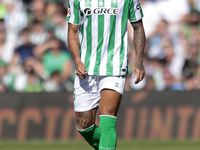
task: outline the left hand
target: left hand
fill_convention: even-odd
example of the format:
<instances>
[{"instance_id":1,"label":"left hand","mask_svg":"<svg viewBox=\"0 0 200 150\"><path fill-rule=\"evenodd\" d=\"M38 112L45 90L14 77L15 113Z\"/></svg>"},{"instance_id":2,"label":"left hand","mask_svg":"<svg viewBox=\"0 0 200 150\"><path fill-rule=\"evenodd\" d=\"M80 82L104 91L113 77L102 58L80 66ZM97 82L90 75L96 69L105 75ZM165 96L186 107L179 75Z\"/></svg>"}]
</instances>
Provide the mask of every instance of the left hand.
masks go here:
<instances>
[{"instance_id":1,"label":"left hand","mask_svg":"<svg viewBox=\"0 0 200 150\"><path fill-rule=\"evenodd\" d=\"M141 81L142 81L145 75L145 71L143 65L139 68L141 69L139 69L134 65L133 64L132 71L132 76L134 79L135 75L135 71L137 73L137 77L135 81L135 84L137 84Z\"/></svg>"}]
</instances>

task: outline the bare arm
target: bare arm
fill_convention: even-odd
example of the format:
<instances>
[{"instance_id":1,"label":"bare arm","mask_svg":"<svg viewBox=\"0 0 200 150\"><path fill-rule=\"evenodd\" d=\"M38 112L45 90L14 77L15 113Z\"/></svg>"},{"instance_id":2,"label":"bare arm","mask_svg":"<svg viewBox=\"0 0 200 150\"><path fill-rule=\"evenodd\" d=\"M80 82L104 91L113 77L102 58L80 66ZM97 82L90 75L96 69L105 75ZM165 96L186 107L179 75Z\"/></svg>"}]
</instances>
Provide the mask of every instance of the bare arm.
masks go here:
<instances>
[{"instance_id":1,"label":"bare arm","mask_svg":"<svg viewBox=\"0 0 200 150\"><path fill-rule=\"evenodd\" d=\"M78 33L79 27L78 25L74 25L69 23L68 26L68 42L69 48L73 57L75 65L76 65L76 74L82 79L86 77L87 73L86 71L85 73L85 66L81 60L80 55L80 43Z\"/></svg>"},{"instance_id":2,"label":"bare arm","mask_svg":"<svg viewBox=\"0 0 200 150\"><path fill-rule=\"evenodd\" d=\"M46 42L40 45L35 47L33 51L34 55L41 59L42 59L43 55L47 50L51 48L50 45L50 43L48 42Z\"/></svg>"},{"instance_id":3,"label":"bare arm","mask_svg":"<svg viewBox=\"0 0 200 150\"><path fill-rule=\"evenodd\" d=\"M146 40L144 29L143 25L142 20L139 20L139 21L132 23L132 27L134 28L134 41L136 56L134 66L132 68L132 74L133 78L135 76L135 72L137 72L137 79L135 81L136 85L138 83L144 78L145 72L143 64L143 59L144 51Z\"/></svg>"}]
</instances>

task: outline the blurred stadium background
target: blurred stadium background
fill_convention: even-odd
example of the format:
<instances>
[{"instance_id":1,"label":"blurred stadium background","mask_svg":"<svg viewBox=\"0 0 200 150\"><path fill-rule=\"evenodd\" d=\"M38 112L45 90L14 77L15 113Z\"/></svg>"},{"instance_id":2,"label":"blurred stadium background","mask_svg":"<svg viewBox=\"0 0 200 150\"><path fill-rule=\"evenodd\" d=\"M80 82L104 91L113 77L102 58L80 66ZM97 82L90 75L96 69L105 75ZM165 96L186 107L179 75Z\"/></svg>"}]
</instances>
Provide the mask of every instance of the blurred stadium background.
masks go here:
<instances>
[{"instance_id":1,"label":"blurred stadium background","mask_svg":"<svg viewBox=\"0 0 200 150\"><path fill-rule=\"evenodd\" d=\"M67 28L66 17L68 4L68 0L0 0L0 149L5 150L30 150L35 149L42 150L61 149L80 150L91 149L82 139L76 130L74 117L73 104L73 94L74 66L72 58L68 48L67 39ZM143 20L147 38L147 42L145 52L145 62L146 75L144 80L138 85L134 85L134 80L131 76L131 67L134 62L134 54L133 33L131 25L128 23L129 59L129 73L121 106L119 111L117 129L117 133L119 138L118 147L119 150L130 150L134 149L141 150L180 150L197 150L200 146L200 46L200 0L140 0L143 10L145 16Z\"/></svg>"}]
</instances>

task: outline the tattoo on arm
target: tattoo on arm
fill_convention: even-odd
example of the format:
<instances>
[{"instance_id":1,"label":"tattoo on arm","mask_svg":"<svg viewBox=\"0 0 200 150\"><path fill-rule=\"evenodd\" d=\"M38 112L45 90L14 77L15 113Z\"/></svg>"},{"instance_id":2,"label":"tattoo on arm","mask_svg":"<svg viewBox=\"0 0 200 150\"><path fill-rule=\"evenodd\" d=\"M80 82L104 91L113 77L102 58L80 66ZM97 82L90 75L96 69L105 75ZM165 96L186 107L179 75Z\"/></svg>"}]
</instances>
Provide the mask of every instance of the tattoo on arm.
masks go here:
<instances>
[{"instance_id":1,"label":"tattoo on arm","mask_svg":"<svg viewBox=\"0 0 200 150\"><path fill-rule=\"evenodd\" d=\"M132 24L132 25L134 29L134 42L136 55L135 66L138 70L144 71L143 62L143 58L145 45L146 39L143 26L142 21L143 20L141 20L137 22Z\"/></svg>"},{"instance_id":2,"label":"tattoo on arm","mask_svg":"<svg viewBox=\"0 0 200 150\"><path fill-rule=\"evenodd\" d=\"M79 40L75 38L72 38L68 39L68 43L70 40L76 40L76 45L77 43L79 50L81 46Z\"/></svg>"},{"instance_id":3,"label":"tattoo on arm","mask_svg":"<svg viewBox=\"0 0 200 150\"><path fill-rule=\"evenodd\" d=\"M81 46L79 42L76 43L78 46L80 50Z\"/></svg>"},{"instance_id":4,"label":"tattoo on arm","mask_svg":"<svg viewBox=\"0 0 200 150\"><path fill-rule=\"evenodd\" d=\"M72 38L68 39L68 41L73 40L78 40L75 38Z\"/></svg>"},{"instance_id":5,"label":"tattoo on arm","mask_svg":"<svg viewBox=\"0 0 200 150\"><path fill-rule=\"evenodd\" d=\"M89 127L93 124L94 124L93 118L93 114L91 109L90 111L84 112L80 112L76 113L76 117L78 128L80 128L85 129Z\"/></svg>"},{"instance_id":6,"label":"tattoo on arm","mask_svg":"<svg viewBox=\"0 0 200 150\"><path fill-rule=\"evenodd\" d=\"M75 63L78 59L78 62L81 58L80 57L80 47L81 49L80 42L78 33L79 27L80 26L69 24L68 29L68 45L71 53Z\"/></svg>"}]
</instances>

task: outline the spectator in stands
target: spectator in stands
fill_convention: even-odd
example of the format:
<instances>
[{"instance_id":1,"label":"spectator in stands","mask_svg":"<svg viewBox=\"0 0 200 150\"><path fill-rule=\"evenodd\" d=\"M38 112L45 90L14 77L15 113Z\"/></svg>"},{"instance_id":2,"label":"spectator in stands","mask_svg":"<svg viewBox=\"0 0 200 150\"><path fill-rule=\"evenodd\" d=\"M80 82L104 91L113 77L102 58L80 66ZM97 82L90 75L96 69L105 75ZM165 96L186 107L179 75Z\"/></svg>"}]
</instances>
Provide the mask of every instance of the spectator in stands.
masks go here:
<instances>
[{"instance_id":1,"label":"spectator in stands","mask_svg":"<svg viewBox=\"0 0 200 150\"><path fill-rule=\"evenodd\" d=\"M32 5L31 4L27 5L30 7L31 14L30 12L28 16L29 18L29 27L33 24L34 20L38 20L40 22L44 22L45 20L45 8L46 4L44 0L33 0Z\"/></svg>"},{"instance_id":2,"label":"spectator in stands","mask_svg":"<svg viewBox=\"0 0 200 150\"><path fill-rule=\"evenodd\" d=\"M187 81L187 84L185 85L188 90L189 88L189 83L194 81L193 80L197 81L196 80L196 78L199 78L199 59L198 61L199 53L199 45L197 44L193 44L195 45L190 45L189 55L186 61L185 62L183 69L183 78L186 83Z\"/></svg>"},{"instance_id":3,"label":"spectator in stands","mask_svg":"<svg viewBox=\"0 0 200 150\"><path fill-rule=\"evenodd\" d=\"M27 17L25 13L20 11L15 8L15 2L17 1L13 0L3 0L3 2L6 6L7 10L7 12L4 19L5 19L5 24L8 32L11 33L18 34L21 30L27 26Z\"/></svg>"},{"instance_id":4,"label":"spectator in stands","mask_svg":"<svg viewBox=\"0 0 200 150\"><path fill-rule=\"evenodd\" d=\"M167 43L163 44L163 49L166 62L166 68L169 70L173 77L180 81L182 74L182 70L184 65L184 61L185 61L183 57L178 55L178 54L175 53L175 49L173 44L171 40L172 39L166 38L165 41Z\"/></svg>"},{"instance_id":5,"label":"spectator in stands","mask_svg":"<svg viewBox=\"0 0 200 150\"><path fill-rule=\"evenodd\" d=\"M2 83L0 81L0 93L4 93L7 92L6 86Z\"/></svg>"},{"instance_id":6,"label":"spectator in stands","mask_svg":"<svg viewBox=\"0 0 200 150\"><path fill-rule=\"evenodd\" d=\"M20 92L42 92L43 90L42 81L40 77L39 77L37 73L39 70L40 69L36 68L38 61L31 57L27 57L24 62L23 66L24 70L25 71L17 76L16 75L16 79L14 85L15 91Z\"/></svg>"},{"instance_id":7,"label":"spectator in stands","mask_svg":"<svg viewBox=\"0 0 200 150\"><path fill-rule=\"evenodd\" d=\"M199 25L200 27L200 12L190 12L192 13L188 14L186 19L184 23L185 27L184 25L184 30L183 30L185 35L188 39L189 43L192 44L197 43L195 42L200 42L200 41L198 41L199 37L198 36L200 32Z\"/></svg>"},{"instance_id":8,"label":"spectator in stands","mask_svg":"<svg viewBox=\"0 0 200 150\"><path fill-rule=\"evenodd\" d=\"M160 59L164 58L164 52L162 48L163 47L162 43L163 45L163 39L170 36L168 31L169 25L169 24L166 20L162 19L157 25L155 29L151 34L148 39L148 42L149 48L147 52L147 56L151 58L155 58Z\"/></svg>"},{"instance_id":9,"label":"spectator in stands","mask_svg":"<svg viewBox=\"0 0 200 150\"><path fill-rule=\"evenodd\" d=\"M190 62L195 65L195 68L199 67L198 66L199 63L200 65L200 60L199 56L200 58L200 53L199 49L200 47L198 43L191 45L190 46Z\"/></svg>"},{"instance_id":10,"label":"spectator in stands","mask_svg":"<svg viewBox=\"0 0 200 150\"><path fill-rule=\"evenodd\" d=\"M43 84L44 90L44 91L49 92L56 92L63 91L64 89L64 85L61 79L61 75L59 71L54 71L51 75L50 79L45 81Z\"/></svg>"},{"instance_id":11,"label":"spectator in stands","mask_svg":"<svg viewBox=\"0 0 200 150\"><path fill-rule=\"evenodd\" d=\"M67 0L61 0L0 0L0 88L0 92L5 91L45 91L49 92L66 90L70 91L71 84L68 79L72 76L73 64L67 46L67 25L65 16L67 7ZM163 1L159 0L140 0L145 16L143 21L146 32L148 38L146 46L144 64L146 72L146 85L140 86L140 88L135 88L131 81L131 76L127 76L126 90L140 89L161 91L164 90L189 90L200 89L200 18L200 4L199 0L167 0ZM130 65L134 64L134 57L132 26L128 24L129 55ZM170 6L170 13L169 11L167 6ZM129 67L129 74L131 74L131 70Z\"/></svg>"},{"instance_id":12,"label":"spectator in stands","mask_svg":"<svg viewBox=\"0 0 200 150\"><path fill-rule=\"evenodd\" d=\"M200 1L198 0L188 0L190 8L191 13L192 12L196 12L199 11L200 13Z\"/></svg>"},{"instance_id":13,"label":"spectator in stands","mask_svg":"<svg viewBox=\"0 0 200 150\"><path fill-rule=\"evenodd\" d=\"M6 90L10 91L14 91L14 87L15 77L14 75L8 72L7 73L8 66L5 62L0 60L0 92L5 92Z\"/></svg>"},{"instance_id":14,"label":"spectator in stands","mask_svg":"<svg viewBox=\"0 0 200 150\"><path fill-rule=\"evenodd\" d=\"M192 74L191 70L187 69L185 69L183 75L183 81L185 90L199 90L200 88L200 83L199 85L200 82L199 77L198 77L193 74Z\"/></svg>"},{"instance_id":15,"label":"spectator in stands","mask_svg":"<svg viewBox=\"0 0 200 150\"><path fill-rule=\"evenodd\" d=\"M58 13L67 14L67 8L68 8L64 3L64 2L67 3L67 1L63 0L63 3L60 2L60 0L57 4L57 11L56 12Z\"/></svg>"},{"instance_id":16,"label":"spectator in stands","mask_svg":"<svg viewBox=\"0 0 200 150\"><path fill-rule=\"evenodd\" d=\"M151 76L153 80L155 85L155 89L158 91L163 91L165 89L164 74L165 61L156 59L154 58L155 59L149 59L147 64L146 62L147 71L147 75Z\"/></svg>"},{"instance_id":17,"label":"spectator in stands","mask_svg":"<svg viewBox=\"0 0 200 150\"><path fill-rule=\"evenodd\" d=\"M13 55L15 47L15 42L11 40L10 42L10 40L6 40L6 34L4 29L0 29L0 60L1 60L8 64L9 63L11 62Z\"/></svg>"},{"instance_id":18,"label":"spectator in stands","mask_svg":"<svg viewBox=\"0 0 200 150\"><path fill-rule=\"evenodd\" d=\"M59 13L55 13L53 17L53 23L55 26L54 30L55 34L56 37L66 43L67 46L67 37L68 27L68 23L66 21L66 15L62 13L58 12Z\"/></svg>"},{"instance_id":19,"label":"spectator in stands","mask_svg":"<svg viewBox=\"0 0 200 150\"><path fill-rule=\"evenodd\" d=\"M13 73L15 75L21 74L23 71L23 67L22 67L24 62L26 59L26 58L30 57L34 57L33 52L33 48L36 46L34 45L30 42L30 32L28 28L26 28L24 29L20 32L19 42L21 39L21 46L20 46L16 49L13 57L11 62L9 66L9 72Z\"/></svg>"},{"instance_id":20,"label":"spectator in stands","mask_svg":"<svg viewBox=\"0 0 200 150\"><path fill-rule=\"evenodd\" d=\"M0 30L6 30L5 26L5 22L4 19L0 19Z\"/></svg>"},{"instance_id":21,"label":"spectator in stands","mask_svg":"<svg viewBox=\"0 0 200 150\"><path fill-rule=\"evenodd\" d=\"M0 2L0 19L3 19L5 16L7 12L6 6L2 4L1 0Z\"/></svg>"},{"instance_id":22,"label":"spectator in stands","mask_svg":"<svg viewBox=\"0 0 200 150\"><path fill-rule=\"evenodd\" d=\"M46 9L45 14L46 14L45 18L45 22L43 23L45 23L45 27L46 29L50 29L54 28L54 26L52 22L52 19L54 15L57 11L57 5L58 1L56 0L46 0Z\"/></svg>"},{"instance_id":23,"label":"spectator in stands","mask_svg":"<svg viewBox=\"0 0 200 150\"><path fill-rule=\"evenodd\" d=\"M172 75L169 70L165 69L164 74L165 91L166 90L180 91L185 90L184 86L182 82L177 82L177 81Z\"/></svg>"},{"instance_id":24,"label":"spectator in stands","mask_svg":"<svg viewBox=\"0 0 200 150\"><path fill-rule=\"evenodd\" d=\"M71 53L68 48L68 44L67 46L66 41L62 41L61 39L60 43L61 41L61 49L67 52L67 53ZM48 35L49 39L57 38L56 37L54 29L50 29L46 32L48 32ZM65 34L67 32L66 30Z\"/></svg>"},{"instance_id":25,"label":"spectator in stands","mask_svg":"<svg viewBox=\"0 0 200 150\"><path fill-rule=\"evenodd\" d=\"M23 29L20 34L20 35L22 39L22 45L15 50L15 55L17 55L21 58L20 59L21 64L23 64L23 63L27 57L34 57L33 52L33 48L36 46L32 44L30 40L30 32L28 28L24 29Z\"/></svg>"},{"instance_id":26,"label":"spectator in stands","mask_svg":"<svg viewBox=\"0 0 200 150\"><path fill-rule=\"evenodd\" d=\"M36 47L35 46L34 52L35 56L36 56L42 60L44 67L44 68L50 75L56 71L60 72L62 80L63 81L67 80L71 75L73 70L73 66L72 61L70 54L69 54L61 49L61 43L59 39L53 38L43 44Z\"/></svg>"},{"instance_id":27,"label":"spectator in stands","mask_svg":"<svg viewBox=\"0 0 200 150\"><path fill-rule=\"evenodd\" d=\"M36 19L33 23L30 35L30 40L32 44L38 45L42 44L46 41L48 40L48 34L43 25L43 23L37 20Z\"/></svg>"}]
</instances>

